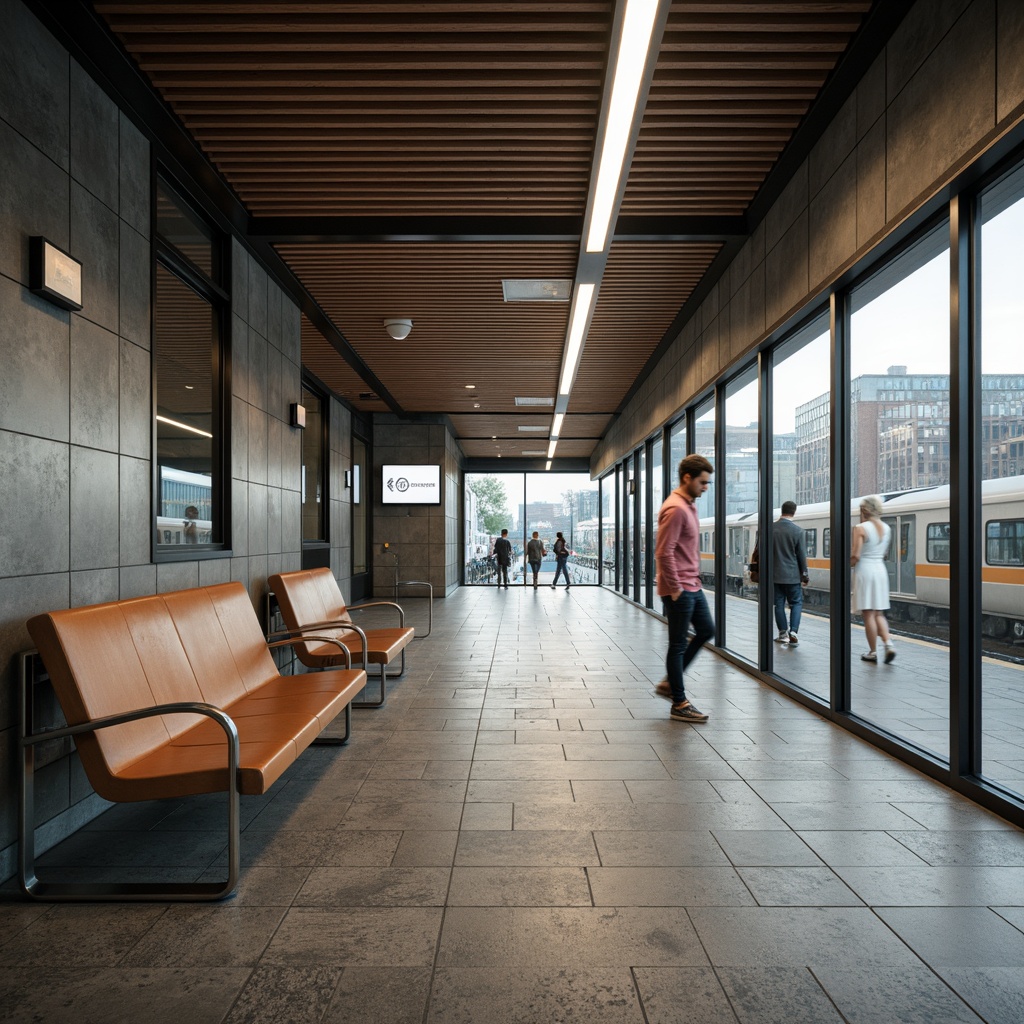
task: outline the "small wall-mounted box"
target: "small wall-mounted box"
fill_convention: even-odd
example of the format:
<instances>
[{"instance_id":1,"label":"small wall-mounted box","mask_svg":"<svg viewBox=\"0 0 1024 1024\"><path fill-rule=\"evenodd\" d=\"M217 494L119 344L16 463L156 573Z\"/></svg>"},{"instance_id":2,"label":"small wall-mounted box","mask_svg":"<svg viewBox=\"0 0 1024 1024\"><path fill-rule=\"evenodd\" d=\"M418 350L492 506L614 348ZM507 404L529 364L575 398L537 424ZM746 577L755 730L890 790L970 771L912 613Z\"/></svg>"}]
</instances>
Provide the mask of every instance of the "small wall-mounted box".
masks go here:
<instances>
[{"instance_id":1,"label":"small wall-mounted box","mask_svg":"<svg viewBox=\"0 0 1024 1024\"><path fill-rule=\"evenodd\" d=\"M306 410L301 404L293 403L290 406L290 418L289 420L290 426L304 429L306 425Z\"/></svg>"},{"instance_id":2,"label":"small wall-mounted box","mask_svg":"<svg viewBox=\"0 0 1024 1024\"><path fill-rule=\"evenodd\" d=\"M72 310L82 310L82 264L67 253L42 236L31 236L29 247L29 287L32 292L65 309Z\"/></svg>"}]
</instances>

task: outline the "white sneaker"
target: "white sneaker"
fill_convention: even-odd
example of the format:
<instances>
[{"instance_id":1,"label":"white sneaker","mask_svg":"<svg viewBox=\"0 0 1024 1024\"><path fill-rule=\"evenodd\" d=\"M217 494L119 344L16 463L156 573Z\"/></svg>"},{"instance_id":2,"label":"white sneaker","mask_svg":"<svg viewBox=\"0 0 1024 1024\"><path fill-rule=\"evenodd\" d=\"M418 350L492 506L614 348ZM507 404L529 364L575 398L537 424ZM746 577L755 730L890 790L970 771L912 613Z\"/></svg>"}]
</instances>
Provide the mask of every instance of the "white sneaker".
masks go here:
<instances>
[{"instance_id":1,"label":"white sneaker","mask_svg":"<svg viewBox=\"0 0 1024 1024\"><path fill-rule=\"evenodd\" d=\"M782 630L780 630L778 635L775 639L776 643L789 644L789 631L785 629Z\"/></svg>"}]
</instances>

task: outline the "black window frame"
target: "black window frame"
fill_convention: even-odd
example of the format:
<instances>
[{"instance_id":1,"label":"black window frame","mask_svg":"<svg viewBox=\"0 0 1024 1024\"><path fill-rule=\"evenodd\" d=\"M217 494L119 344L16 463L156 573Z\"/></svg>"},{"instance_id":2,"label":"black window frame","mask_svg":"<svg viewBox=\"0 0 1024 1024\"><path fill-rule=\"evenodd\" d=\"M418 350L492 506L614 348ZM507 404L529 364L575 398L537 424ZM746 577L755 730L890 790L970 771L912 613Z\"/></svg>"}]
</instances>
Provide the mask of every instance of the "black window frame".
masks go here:
<instances>
[{"instance_id":1,"label":"black window frame","mask_svg":"<svg viewBox=\"0 0 1024 1024\"><path fill-rule=\"evenodd\" d=\"M992 519L985 522L984 538L985 542L985 565L1014 568L1024 566L1024 518L1014 518L1012 519ZM992 558L992 548L993 542L1000 542L1005 540L1016 541L1019 547L1019 556L1017 560L1011 561L1001 559L997 560ZM1005 525L1012 525L1017 527L1016 535L1011 537L990 537L989 532L993 526L1001 527Z\"/></svg>"},{"instance_id":2,"label":"black window frame","mask_svg":"<svg viewBox=\"0 0 1024 1024\"><path fill-rule=\"evenodd\" d=\"M807 558L817 558L817 527L812 528L805 528L804 531L805 554Z\"/></svg>"},{"instance_id":3,"label":"black window frame","mask_svg":"<svg viewBox=\"0 0 1024 1024\"><path fill-rule=\"evenodd\" d=\"M926 561L935 564L950 564L951 524L948 520L926 524ZM935 550L940 544L945 544L946 554L944 558L935 555ZM935 535L934 531L941 528L945 528L945 534L940 536Z\"/></svg>"}]
</instances>

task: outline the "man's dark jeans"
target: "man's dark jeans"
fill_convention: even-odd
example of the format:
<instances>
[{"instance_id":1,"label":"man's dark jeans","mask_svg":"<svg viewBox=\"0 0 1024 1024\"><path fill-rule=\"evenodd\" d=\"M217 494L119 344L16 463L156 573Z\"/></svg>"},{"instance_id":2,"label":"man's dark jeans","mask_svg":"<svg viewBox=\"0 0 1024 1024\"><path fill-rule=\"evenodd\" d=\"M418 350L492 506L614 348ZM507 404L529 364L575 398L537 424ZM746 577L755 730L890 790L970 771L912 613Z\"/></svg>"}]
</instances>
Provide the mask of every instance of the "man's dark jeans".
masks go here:
<instances>
[{"instance_id":1,"label":"man's dark jeans","mask_svg":"<svg viewBox=\"0 0 1024 1024\"><path fill-rule=\"evenodd\" d=\"M509 566L499 562L497 568L497 584L499 587L503 585L507 587L509 584Z\"/></svg>"},{"instance_id":2,"label":"man's dark jeans","mask_svg":"<svg viewBox=\"0 0 1024 1024\"><path fill-rule=\"evenodd\" d=\"M670 596L663 597L663 610L668 621L669 641L666 662L667 676L675 704L685 701L684 672L704 644L715 638L715 625L703 590L693 591L683 591L674 602ZM696 635L688 639L688 629L692 622Z\"/></svg>"},{"instance_id":3,"label":"man's dark jeans","mask_svg":"<svg viewBox=\"0 0 1024 1024\"><path fill-rule=\"evenodd\" d=\"M774 612L777 629L781 632L787 630L794 633L798 633L801 619L803 598L803 588L799 583L793 584L784 584L774 583ZM790 621L787 628L785 607L788 602L790 609Z\"/></svg>"}]
</instances>

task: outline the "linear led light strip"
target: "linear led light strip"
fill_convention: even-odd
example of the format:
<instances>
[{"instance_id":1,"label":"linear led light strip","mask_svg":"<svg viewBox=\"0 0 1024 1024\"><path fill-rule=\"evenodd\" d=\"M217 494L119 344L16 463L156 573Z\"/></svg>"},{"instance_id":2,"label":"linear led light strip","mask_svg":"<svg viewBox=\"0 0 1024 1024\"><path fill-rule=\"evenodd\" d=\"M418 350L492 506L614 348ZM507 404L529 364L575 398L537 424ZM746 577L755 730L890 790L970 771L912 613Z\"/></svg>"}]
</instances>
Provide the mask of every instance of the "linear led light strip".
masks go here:
<instances>
[{"instance_id":1,"label":"linear led light strip","mask_svg":"<svg viewBox=\"0 0 1024 1024\"><path fill-rule=\"evenodd\" d=\"M604 250L632 126L658 8L658 0L627 0L613 79L613 85L594 194L586 252L593 253Z\"/></svg>"},{"instance_id":2,"label":"linear led light strip","mask_svg":"<svg viewBox=\"0 0 1024 1024\"><path fill-rule=\"evenodd\" d=\"M626 0L614 69L611 94L590 210L590 224L586 246L586 253L600 253L605 250L625 159L660 4L658 0ZM562 407L553 417L547 469L553 457L572 385L581 355L585 331L593 306L597 283L577 283L575 300L563 368L559 386L559 403Z\"/></svg>"},{"instance_id":3,"label":"linear led light strip","mask_svg":"<svg viewBox=\"0 0 1024 1024\"><path fill-rule=\"evenodd\" d=\"M155 419L160 422L167 424L204 437L211 438L213 437L212 433L203 430L160 415L156 415Z\"/></svg>"}]
</instances>

